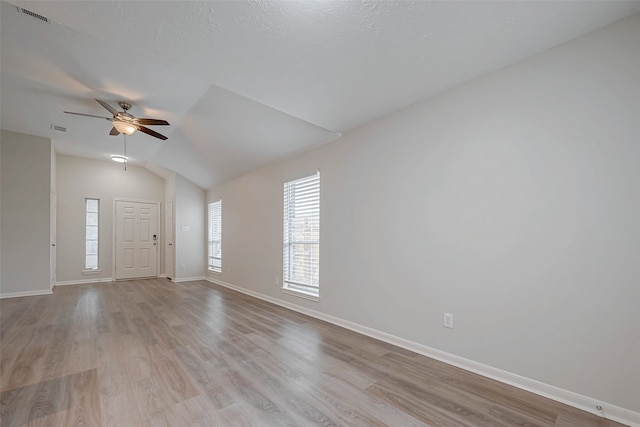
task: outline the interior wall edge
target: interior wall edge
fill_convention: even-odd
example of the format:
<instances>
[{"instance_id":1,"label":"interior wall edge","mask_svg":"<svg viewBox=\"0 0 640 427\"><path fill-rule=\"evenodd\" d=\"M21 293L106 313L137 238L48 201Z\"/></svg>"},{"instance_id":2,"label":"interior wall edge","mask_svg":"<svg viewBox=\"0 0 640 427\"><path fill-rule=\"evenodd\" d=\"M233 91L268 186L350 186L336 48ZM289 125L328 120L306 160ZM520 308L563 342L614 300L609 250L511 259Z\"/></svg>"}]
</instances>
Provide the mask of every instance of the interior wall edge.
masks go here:
<instances>
[{"instance_id":1,"label":"interior wall edge","mask_svg":"<svg viewBox=\"0 0 640 427\"><path fill-rule=\"evenodd\" d=\"M576 408L602 417L634 427L640 427L640 413L587 396L515 374L446 352L378 330L328 314L275 298L214 278L207 276L204 280L277 305L379 340L443 362L474 373L533 393ZM597 406L602 407L602 412L598 410Z\"/></svg>"}]
</instances>

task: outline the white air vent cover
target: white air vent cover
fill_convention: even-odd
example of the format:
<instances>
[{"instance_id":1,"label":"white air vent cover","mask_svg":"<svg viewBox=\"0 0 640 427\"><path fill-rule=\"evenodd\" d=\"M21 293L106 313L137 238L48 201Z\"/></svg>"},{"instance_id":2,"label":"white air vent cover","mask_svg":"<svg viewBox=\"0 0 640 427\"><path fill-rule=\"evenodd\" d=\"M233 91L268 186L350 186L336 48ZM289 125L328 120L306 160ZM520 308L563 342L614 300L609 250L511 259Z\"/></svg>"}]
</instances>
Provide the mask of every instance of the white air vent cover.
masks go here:
<instances>
[{"instance_id":1,"label":"white air vent cover","mask_svg":"<svg viewBox=\"0 0 640 427\"><path fill-rule=\"evenodd\" d=\"M31 17L31 18L39 20L46 23L49 23L49 19L46 17L26 9L17 6L17 10L21 13Z\"/></svg>"}]
</instances>

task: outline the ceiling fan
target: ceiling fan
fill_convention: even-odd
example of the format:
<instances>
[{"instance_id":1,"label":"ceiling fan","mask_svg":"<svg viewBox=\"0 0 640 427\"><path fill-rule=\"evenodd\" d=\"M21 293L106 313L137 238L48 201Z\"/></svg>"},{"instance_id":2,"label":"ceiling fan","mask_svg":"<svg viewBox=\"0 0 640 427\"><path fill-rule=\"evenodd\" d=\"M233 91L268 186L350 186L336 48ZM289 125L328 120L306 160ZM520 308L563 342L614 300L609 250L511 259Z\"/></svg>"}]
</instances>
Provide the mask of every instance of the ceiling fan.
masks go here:
<instances>
[{"instance_id":1,"label":"ceiling fan","mask_svg":"<svg viewBox=\"0 0 640 427\"><path fill-rule=\"evenodd\" d=\"M137 131L139 131L166 141L167 137L159 133L144 126L145 125L169 125L168 121L156 119L142 118L137 118L128 112L132 105L126 102L117 102L124 111L119 112L106 102L99 99L94 99L101 105L110 112L114 116L111 118L88 114L64 111L64 113L77 115L105 119L114 123L109 135L115 136L121 134L130 135Z\"/></svg>"}]
</instances>

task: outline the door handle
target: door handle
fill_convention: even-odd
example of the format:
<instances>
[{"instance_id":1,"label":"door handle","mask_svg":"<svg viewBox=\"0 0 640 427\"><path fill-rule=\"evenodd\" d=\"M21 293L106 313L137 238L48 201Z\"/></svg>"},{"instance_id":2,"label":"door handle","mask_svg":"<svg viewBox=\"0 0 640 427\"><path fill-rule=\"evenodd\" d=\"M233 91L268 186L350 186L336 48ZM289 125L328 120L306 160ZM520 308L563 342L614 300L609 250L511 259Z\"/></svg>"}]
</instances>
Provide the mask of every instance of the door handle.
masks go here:
<instances>
[{"instance_id":1,"label":"door handle","mask_svg":"<svg viewBox=\"0 0 640 427\"><path fill-rule=\"evenodd\" d=\"M170 246L174 245L172 243L168 243L169 247Z\"/></svg>"}]
</instances>

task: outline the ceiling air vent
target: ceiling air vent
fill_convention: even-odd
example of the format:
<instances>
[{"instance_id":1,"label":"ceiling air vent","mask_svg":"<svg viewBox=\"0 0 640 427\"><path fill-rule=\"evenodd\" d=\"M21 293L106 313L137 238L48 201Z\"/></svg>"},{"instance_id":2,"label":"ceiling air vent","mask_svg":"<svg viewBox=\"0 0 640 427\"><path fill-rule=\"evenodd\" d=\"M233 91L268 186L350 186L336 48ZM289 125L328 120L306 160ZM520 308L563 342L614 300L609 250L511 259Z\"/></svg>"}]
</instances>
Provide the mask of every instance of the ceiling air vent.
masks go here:
<instances>
[{"instance_id":1,"label":"ceiling air vent","mask_svg":"<svg viewBox=\"0 0 640 427\"><path fill-rule=\"evenodd\" d=\"M51 127L52 129L57 131L66 132L67 130L67 128L62 126L54 125L52 123Z\"/></svg>"},{"instance_id":2,"label":"ceiling air vent","mask_svg":"<svg viewBox=\"0 0 640 427\"><path fill-rule=\"evenodd\" d=\"M49 23L49 19L46 17L26 9L17 6L17 10L21 13L31 17L32 18L42 21L46 23Z\"/></svg>"}]
</instances>

